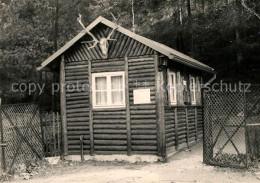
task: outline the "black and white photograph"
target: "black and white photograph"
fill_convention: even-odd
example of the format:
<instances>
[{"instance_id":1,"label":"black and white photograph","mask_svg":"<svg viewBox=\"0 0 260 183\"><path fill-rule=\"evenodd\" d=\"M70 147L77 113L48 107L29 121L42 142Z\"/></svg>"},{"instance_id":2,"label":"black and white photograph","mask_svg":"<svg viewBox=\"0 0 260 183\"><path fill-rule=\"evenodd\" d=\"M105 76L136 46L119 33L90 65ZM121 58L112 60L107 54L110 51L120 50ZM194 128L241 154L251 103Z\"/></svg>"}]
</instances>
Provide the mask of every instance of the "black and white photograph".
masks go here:
<instances>
[{"instance_id":1,"label":"black and white photograph","mask_svg":"<svg viewBox=\"0 0 260 183\"><path fill-rule=\"evenodd\" d=\"M260 183L260 0L0 0L0 182L13 183L190 183L194 182L205 183Z\"/></svg>"}]
</instances>

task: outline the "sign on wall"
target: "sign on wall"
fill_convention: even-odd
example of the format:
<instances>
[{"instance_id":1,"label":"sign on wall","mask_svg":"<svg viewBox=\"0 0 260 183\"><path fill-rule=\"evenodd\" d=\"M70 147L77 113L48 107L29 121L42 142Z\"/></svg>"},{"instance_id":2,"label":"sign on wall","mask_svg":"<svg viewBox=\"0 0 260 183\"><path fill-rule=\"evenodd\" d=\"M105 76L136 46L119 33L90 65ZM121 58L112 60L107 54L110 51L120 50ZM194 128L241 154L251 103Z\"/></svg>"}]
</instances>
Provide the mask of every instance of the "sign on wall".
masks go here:
<instances>
[{"instance_id":1,"label":"sign on wall","mask_svg":"<svg viewBox=\"0 0 260 183\"><path fill-rule=\"evenodd\" d=\"M144 104L151 103L150 90L150 88L146 89L137 89L133 90L134 104Z\"/></svg>"}]
</instances>

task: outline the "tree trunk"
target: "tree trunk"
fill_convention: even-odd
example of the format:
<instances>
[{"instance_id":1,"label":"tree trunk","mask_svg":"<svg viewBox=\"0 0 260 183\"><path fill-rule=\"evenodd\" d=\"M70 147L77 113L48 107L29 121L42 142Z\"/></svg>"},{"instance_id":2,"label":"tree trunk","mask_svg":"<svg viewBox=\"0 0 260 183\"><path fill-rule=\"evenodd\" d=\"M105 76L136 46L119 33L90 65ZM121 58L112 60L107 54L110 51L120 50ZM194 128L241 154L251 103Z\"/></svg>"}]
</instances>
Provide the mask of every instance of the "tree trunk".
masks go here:
<instances>
[{"instance_id":1,"label":"tree trunk","mask_svg":"<svg viewBox=\"0 0 260 183\"><path fill-rule=\"evenodd\" d=\"M191 5L190 0L187 0L187 8L188 16L191 17Z\"/></svg>"}]
</instances>

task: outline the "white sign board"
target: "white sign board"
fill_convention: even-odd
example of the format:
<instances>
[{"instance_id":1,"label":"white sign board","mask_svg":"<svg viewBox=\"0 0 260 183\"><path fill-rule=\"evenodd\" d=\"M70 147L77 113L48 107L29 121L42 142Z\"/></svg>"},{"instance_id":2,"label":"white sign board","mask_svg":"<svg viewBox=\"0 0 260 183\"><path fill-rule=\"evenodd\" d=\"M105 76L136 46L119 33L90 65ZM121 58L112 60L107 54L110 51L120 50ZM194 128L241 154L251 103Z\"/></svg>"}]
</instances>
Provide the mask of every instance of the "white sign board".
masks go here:
<instances>
[{"instance_id":1,"label":"white sign board","mask_svg":"<svg viewBox=\"0 0 260 183\"><path fill-rule=\"evenodd\" d=\"M134 91L133 89L134 104L144 104L151 103L150 93L150 89L135 89Z\"/></svg>"}]
</instances>

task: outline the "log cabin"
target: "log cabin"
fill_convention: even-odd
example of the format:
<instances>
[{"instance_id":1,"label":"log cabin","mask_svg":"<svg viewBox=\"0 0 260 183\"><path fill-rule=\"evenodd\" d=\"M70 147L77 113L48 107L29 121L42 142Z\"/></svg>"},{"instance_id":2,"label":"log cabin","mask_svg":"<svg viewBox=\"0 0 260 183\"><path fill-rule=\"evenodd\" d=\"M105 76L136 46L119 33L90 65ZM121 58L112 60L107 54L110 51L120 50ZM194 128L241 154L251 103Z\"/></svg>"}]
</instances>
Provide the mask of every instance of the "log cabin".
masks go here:
<instances>
[{"instance_id":1,"label":"log cabin","mask_svg":"<svg viewBox=\"0 0 260 183\"><path fill-rule=\"evenodd\" d=\"M214 69L192 58L169 47L136 34L102 17L99 17L80 33L42 63L38 70L46 68L59 73L60 89L60 102L62 126L63 155L80 155L82 151L86 155L108 155L112 154L139 155L155 155L165 160L183 147L189 147L191 143L196 142L203 134L203 118L200 85L207 79L214 75ZM83 138L83 146L80 146L80 138Z\"/></svg>"}]
</instances>

